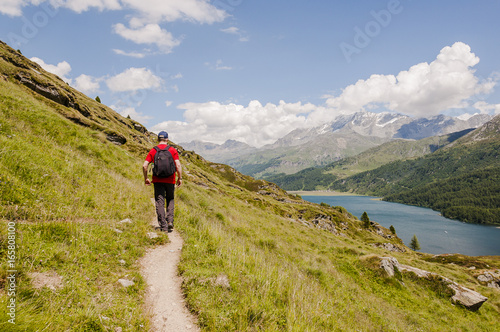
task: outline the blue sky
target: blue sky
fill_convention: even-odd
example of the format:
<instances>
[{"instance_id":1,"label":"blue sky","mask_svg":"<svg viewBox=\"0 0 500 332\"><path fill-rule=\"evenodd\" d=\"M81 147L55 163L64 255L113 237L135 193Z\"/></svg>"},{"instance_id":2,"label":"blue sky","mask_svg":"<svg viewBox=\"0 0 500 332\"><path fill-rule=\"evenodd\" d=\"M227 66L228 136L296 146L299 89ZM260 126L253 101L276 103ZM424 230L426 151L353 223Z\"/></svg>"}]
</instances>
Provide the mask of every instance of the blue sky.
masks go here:
<instances>
[{"instance_id":1,"label":"blue sky","mask_svg":"<svg viewBox=\"0 0 500 332\"><path fill-rule=\"evenodd\" d=\"M294 129L321 125L341 114L359 111L393 111L416 117L444 114L455 115L481 113L500 114L500 94L497 87L500 76L499 53L500 1L422 0L374 0L370 1L278 0L0 0L0 39L56 74L92 98L98 95L103 102L125 116L129 115L154 131L167 130L174 142L188 142L194 139L222 143L228 139L236 139L255 146L271 143Z\"/></svg>"}]
</instances>

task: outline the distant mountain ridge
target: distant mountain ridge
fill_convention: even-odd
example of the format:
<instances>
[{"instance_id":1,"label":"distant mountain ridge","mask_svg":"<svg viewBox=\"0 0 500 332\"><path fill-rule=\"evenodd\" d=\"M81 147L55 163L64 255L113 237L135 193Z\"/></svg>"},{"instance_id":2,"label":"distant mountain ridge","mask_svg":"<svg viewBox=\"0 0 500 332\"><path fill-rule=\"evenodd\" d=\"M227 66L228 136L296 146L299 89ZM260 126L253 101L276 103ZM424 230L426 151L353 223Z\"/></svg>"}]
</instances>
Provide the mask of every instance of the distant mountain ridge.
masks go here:
<instances>
[{"instance_id":1,"label":"distant mountain ridge","mask_svg":"<svg viewBox=\"0 0 500 332\"><path fill-rule=\"evenodd\" d=\"M366 112L356 112L358 113L339 115L335 120L316 127L296 129L279 139L275 143L258 148L251 147L244 143L233 141L229 141L221 145L201 142L181 143L185 148L193 150L208 160L224 163L232 166L242 173L259 178L264 178L282 173L292 174L306 168L324 166L332 162L348 157L356 155L370 148L398 138L417 140L428 137L443 135L478 127L490 120L492 116L485 114L478 114L465 118L453 117L440 115L429 118L421 118L415 119L402 114L384 112L380 113Z\"/></svg>"}]
</instances>

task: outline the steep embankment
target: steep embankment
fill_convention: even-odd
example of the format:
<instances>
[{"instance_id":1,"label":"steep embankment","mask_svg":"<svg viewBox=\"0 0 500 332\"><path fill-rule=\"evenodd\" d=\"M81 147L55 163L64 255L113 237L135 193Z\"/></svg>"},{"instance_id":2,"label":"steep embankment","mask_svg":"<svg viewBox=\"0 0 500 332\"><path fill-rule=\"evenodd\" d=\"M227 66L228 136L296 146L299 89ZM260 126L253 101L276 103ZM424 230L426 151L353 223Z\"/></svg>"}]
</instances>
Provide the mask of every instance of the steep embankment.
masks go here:
<instances>
[{"instance_id":1,"label":"steep embankment","mask_svg":"<svg viewBox=\"0 0 500 332\"><path fill-rule=\"evenodd\" d=\"M197 315L201 329L206 331L283 330L410 330L446 331L451 326L457 330L482 331L496 328L500 311L499 291L486 286L490 282L475 277L500 269L498 257L471 258L457 255L436 257L409 251L397 237L375 223L366 228L343 208L308 203L269 183L244 176L228 166L210 163L194 153L178 148L185 171L185 183L176 193L176 226L185 242L179 267L188 308ZM51 329L57 331L144 331L153 325L144 301L146 283L140 272L139 262L148 248L169 241L164 233L153 239L149 238L154 211L151 207L151 189L143 185L140 165L149 146L148 136L138 130L141 126L82 95L2 44L0 64L0 138L2 157L0 161L1 218L3 226L13 224L14 232L5 226L0 231L2 257L6 257L12 235L17 244L12 265L3 264L0 273L0 297L3 304L15 299L14 324L8 322L12 317L1 311L0 330L18 331ZM440 277L419 279L412 273L396 271L391 278L380 266L383 256L393 256L404 266L412 266L436 273L487 296L470 308L481 310L477 314L451 302L453 294ZM40 91L51 90L51 96L64 95L73 102L58 102ZM35 89L17 78L19 72L37 83ZM88 116L80 112L88 109Z\"/></svg>"}]
</instances>

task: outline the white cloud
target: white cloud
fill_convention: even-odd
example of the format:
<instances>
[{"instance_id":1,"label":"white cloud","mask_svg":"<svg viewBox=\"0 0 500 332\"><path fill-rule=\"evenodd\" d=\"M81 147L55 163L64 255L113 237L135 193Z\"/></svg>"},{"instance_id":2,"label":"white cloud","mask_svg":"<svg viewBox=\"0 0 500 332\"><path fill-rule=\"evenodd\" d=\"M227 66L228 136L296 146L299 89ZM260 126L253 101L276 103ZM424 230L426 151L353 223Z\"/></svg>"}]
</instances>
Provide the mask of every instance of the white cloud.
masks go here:
<instances>
[{"instance_id":1,"label":"white cloud","mask_svg":"<svg viewBox=\"0 0 500 332\"><path fill-rule=\"evenodd\" d=\"M361 80L345 88L340 96L327 98L326 104L333 109L344 111L357 111L366 109L374 105L381 105L390 110L410 115L423 116L432 116L451 108L462 108L468 105L467 100L478 93L489 93L497 82L480 82L472 69L479 61L468 45L458 42L450 46L444 47L434 61L430 63L421 63L413 66L407 71L400 72L397 76L391 75L373 75L366 80Z\"/></svg>"},{"instance_id":2,"label":"white cloud","mask_svg":"<svg viewBox=\"0 0 500 332\"><path fill-rule=\"evenodd\" d=\"M71 84L71 79L66 77L71 71L71 67L69 63L65 61L60 62L56 65L46 64L42 59L35 57L34 57L30 59L30 60L38 64L45 70L49 72L58 76L66 82Z\"/></svg>"},{"instance_id":3,"label":"white cloud","mask_svg":"<svg viewBox=\"0 0 500 332\"><path fill-rule=\"evenodd\" d=\"M75 79L75 81L73 85L76 89L88 95L88 94L93 93L98 91L100 87L99 80L99 79L93 77L88 75L83 74L81 75Z\"/></svg>"},{"instance_id":4,"label":"white cloud","mask_svg":"<svg viewBox=\"0 0 500 332\"><path fill-rule=\"evenodd\" d=\"M2 13L11 16L21 16L22 14L22 7L26 5L26 1L22 0L3 0L1 1L0 2L0 13Z\"/></svg>"},{"instance_id":5,"label":"white cloud","mask_svg":"<svg viewBox=\"0 0 500 332\"><path fill-rule=\"evenodd\" d=\"M138 122L142 123L146 122L152 118L151 116L147 116L141 113L136 111L137 110L133 107L128 107L122 108L118 107L115 105L111 105L110 108L117 110L118 113L124 117L129 117Z\"/></svg>"},{"instance_id":6,"label":"white cloud","mask_svg":"<svg viewBox=\"0 0 500 332\"><path fill-rule=\"evenodd\" d=\"M164 81L161 78L155 75L149 70L145 68L129 68L123 72L106 80L106 83L109 89L115 92L134 91L146 89L159 89Z\"/></svg>"},{"instance_id":7,"label":"white cloud","mask_svg":"<svg viewBox=\"0 0 500 332\"><path fill-rule=\"evenodd\" d=\"M479 101L473 104L474 109L475 108L478 109L481 113L486 114L492 114L490 113L496 114L500 114L500 104L489 104L483 101Z\"/></svg>"},{"instance_id":8,"label":"white cloud","mask_svg":"<svg viewBox=\"0 0 500 332\"><path fill-rule=\"evenodd\" d=\"M492 92L499 78L493 77L482 81L476 76L472 68L480 62L468 45L459 42L442 49L436 59L430 63L420 63L395 75L373 75L365 80L361 80L347 87L337 96L328 95L324 106L296 103L292 104L281 101L278 105L270 104L263 105L257 101L253 101L247 106L214 102L198 103L186 103L177 107L184 110L184 121L165 121L152 127L153 131L165 130L171 134L173 140L177 142L186 142L197 140L222 143L229 139L235 139L257 147L272 143L297 128L306 128L321 125L333 120L339 115L380 107L384 109L417 116L432 116L451 109L469 110L473 107L484 113L500 113L500 104L490 105L483 101L474 102L479 94L487 94ZM222 67L220 59L215 65L205 64L213 68Z\"/></svg>"},{"instance_id":9,"label":"white cloud","mask_svg":"<svg viewBox=\"0 0 500 332\"><path fill-rule=\"evenodd\" d=\"M179 20L210 24L223 21L228 15L225 11L217 8L210 4L208 0L126 0L122 0L123 4L135 10L138 15L133 17L144 24L152 22L158 23L163 22L171 22Z\"/></svg>"},{"instance_id":10,"label":"white cloud","mask_svg":"<svg viewBox=\"0 0 500 332\"><path fill-rule=\"evenodd\" d=\"M234 69L232 67L223 65L223 61L219 59L219 60L216 61L215 64L211 64L210 62L205 62L205 65L212 70L230 70Z\"/></svg>"},{"instance_id":11,"label":"white cloud","mask_svg":"<svg viewBox=\"0 0 500 332\"><path fill-rule=\"evenodd\" d=\"M221 31L229 34L239 35L240 31L239 33L239 28L235 27L228 27L230 28L222 29L221 30Z\"/></svg>"},{"instance_id":12,"label":"white cloud","mask_svg":"<svg viewBox=\"0 0 500 332\"><path fill-rule=\"evenodd\" d=\"M152 131L166 130L175 142L188 142L194 140L199 140L222 143L231 138L255 146L260 146L273 143L280 138L296 128L306 126L306 119L305 114L314 109L315 105L296 103L292 104L281 101L278 105L270 104L263 105L257 101L251 101L248 106L232 104L221 104L217 102L197 103L186 103L177 107L185 110L184 115L185 121L166 121L153 126Z\"/></svg>"},{"instance_id":13,"label":"white cloud","mask_svg":"<svg viewBox=\"0 0 500 332\"><path fill-rule=\"evenodd\" d=\"M219 30L225 33L239 36L239 41L244 42L250 41L249 40L249 38L245 36L244 37L244 32L242 32L239 28L235 27L230 27L228 28Z\"/></svg>"},{"instance_id":14,"label":"white cloud","mask_svg":"<svg viewBox=\"0 0 500 332\"><path fill-rule=\"evenodd\" d=\"M95 8L101 11L108 10L117 10L122 9L119 0L49 0L50 4L56 8L62 7L67 8L76 12L79 13Z\"/></svg>"},{"instance_id":15,"label":"white cloud","mask_svg":"<svg viewBox=\"0 0 500 332\"><path fill-rule=\"evenodd\" d=\"M165 102L166 107L170 107L173 103L174 102L168 100L166 101Z\"/></svg>"},{"instance_id":16,"label":"white cloud","mask_svg":"<svg viewBox=\"0 0 500 332\"><path fill-rule=\"evenodd\" d=\"M126 39L134 42L138 44L153 44L157 46L162 52L166 53L170 53L172 49L180 44L180 40L174 38L171 33L163 29L157 24L148 24L144 26L136 28L128 28L120 23L113 26L114 32Z\"/></svg>"},{"instance_id":17,"label":"white cloud","mask_svg":"<svg viewBox=\"0 0 500 332\"><path fill-rule=\"evenodd\" d=\"M133 52L128 52L118 49L113 49L113 52L116 54L122 55L130 57L139 58L143 58L147 55L145 53Z\"/></svg>"}]
</instances>

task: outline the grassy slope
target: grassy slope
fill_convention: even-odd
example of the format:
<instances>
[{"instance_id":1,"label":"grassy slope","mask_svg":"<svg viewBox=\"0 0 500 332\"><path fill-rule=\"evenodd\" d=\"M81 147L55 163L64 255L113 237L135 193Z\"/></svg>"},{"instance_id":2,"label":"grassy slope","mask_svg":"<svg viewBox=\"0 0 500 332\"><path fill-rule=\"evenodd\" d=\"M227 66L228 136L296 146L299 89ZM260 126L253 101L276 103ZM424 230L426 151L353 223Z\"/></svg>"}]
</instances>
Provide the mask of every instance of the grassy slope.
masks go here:
<instances>
[{"instance_id":1,"label":"grassy slope","mask_svg":"<svg viewBox=\"0 0 500 332\"><path fill-rule=\"evenodd\" d=\"M203 329L207 331L235 330L332 331L336 330L441 331L453 326L455 330L480 331L495 330L500 309L500 302L496 292L479 284L468 266L500 268L498 258L480 258L456 257L452 264L431 261L432 256L410 252L397 254L374 248L369 244L390 242L402 246L397 238L387 239L360 227L360 222L343 209L312 204L289 195L273 185L244 176L227 166L208 163L194 154L179 148L186 172L185 185L177 191L176 224L186 242L179 269L185 279L183 286L190 308L197 313ZM140 171L142 161L141 144L132 142L120 147L108 142L99 126L80 127L65 117L72 109L63 108L11 82L0 78L1 210L2 225L15 220L17 231L17 313L15 326L8 325L4 310L1 315L0 330L16 331L89 331L112 330L119 325L125 331L145 331L149 323L143 306L144 284L137 261L148 247L154 244L146 235L154 212L150 204L151 189L143 186ZM379 269L376 256L396 256L400 262L439 273L480 292L490 298L477 313L450 304L449 296L433 283L425 283L405 274L395 279L386 278ZM29 272L55 272L63 277L63 288L55 290L34 288L29 277ZM0 273L2 306L6 303L6 267L3 261ZM0 229L2 258L7 250L7 226ZM120 277L135 281L134 287L124 289L116 282ZM117 121L113 130L126 137L133 135ZM223 275L228 277L229 287L217 284L216 278ZM133 219L133 224L120 224L120 220L127 217ZM320 227L335 229L339 236Z\"/></svg>"},{"instance_id":2,"label":"grassy slope","mask_svg":"<svg viewBox=\"0 0 500 332\"><path fill-rule=\"evenodd\" d=\"M143 306L144 283L140 275L137 260L153 242L147 236L154 213L150 201L151 193L142 183L141 162L136 153L147 148L132 138L141 134L122 123L128 121L109 109L73 91L39 68L38 80L75 94L80 102L88 106L93 115L86 119L76 111L53 102L16 83L14 75L20 70L35 74L12 64L0 60L0 219L3 225L0 230L1 258L7 255L7 221L16 222L16 298L17 302L16 325L9 324L5 309L0 310L0 331L35 331L49 328L56 331L102 330L120 326L125 330L141 330L149 325ZM55 291L48 288L35 289L30 278L31 272L56 273L63 278L63 287ZM0 296L3 306L8 298L6 291L7 261L3 259L0 271ZM105 139L111 133L128 137L128 142L122 148ZM134 281L136 285L125 290L116 281L124 277ZM19 56L19 66L36 66ZM119 224L124 218L132 218L133 224ZM2 55L16 55L2 48ZM164 236L154 242L167 241ZM146 142L149 138L143 134L141 139Z\"/></svg>"}]
</instances>

